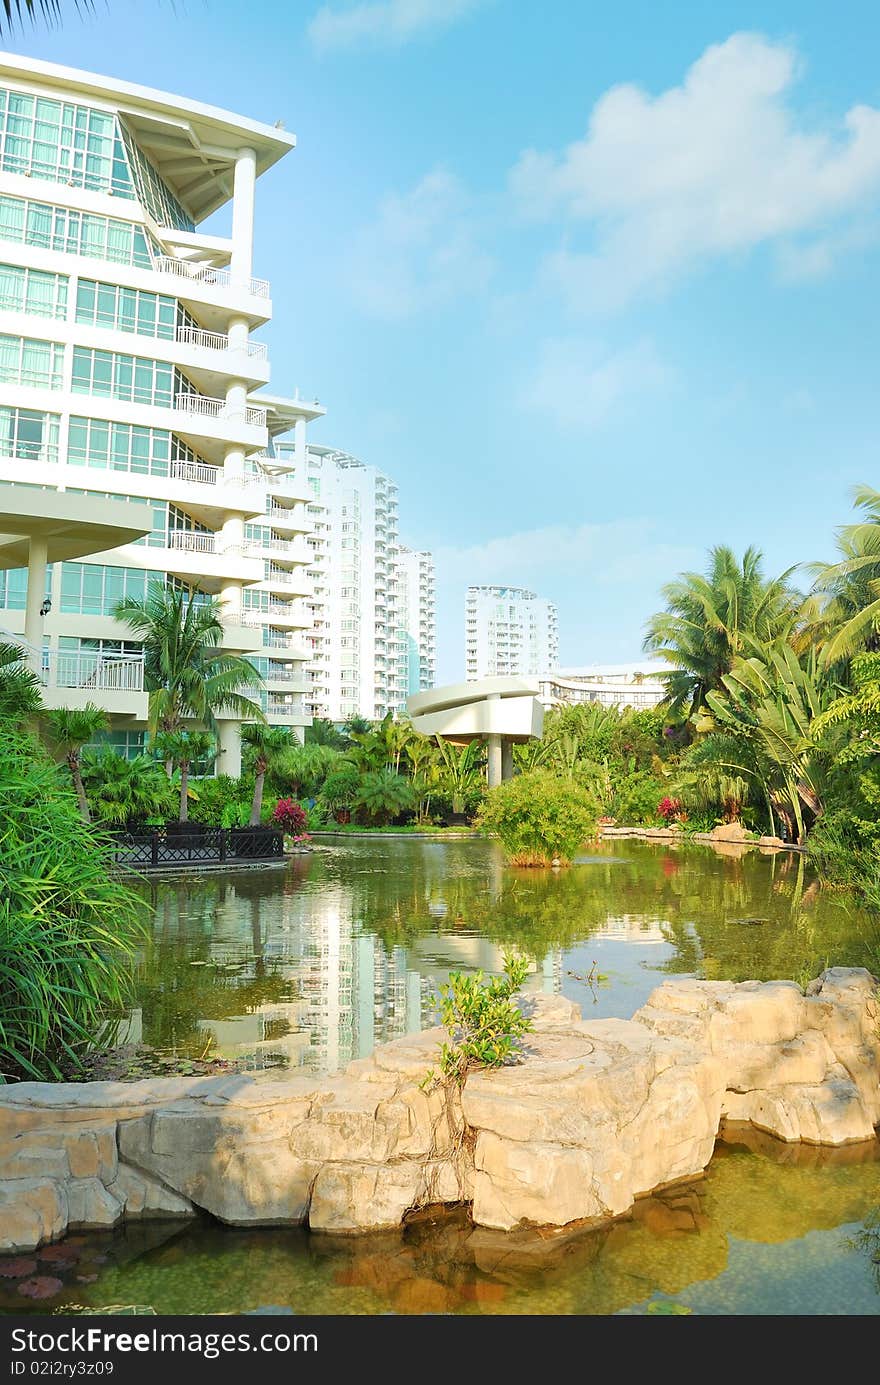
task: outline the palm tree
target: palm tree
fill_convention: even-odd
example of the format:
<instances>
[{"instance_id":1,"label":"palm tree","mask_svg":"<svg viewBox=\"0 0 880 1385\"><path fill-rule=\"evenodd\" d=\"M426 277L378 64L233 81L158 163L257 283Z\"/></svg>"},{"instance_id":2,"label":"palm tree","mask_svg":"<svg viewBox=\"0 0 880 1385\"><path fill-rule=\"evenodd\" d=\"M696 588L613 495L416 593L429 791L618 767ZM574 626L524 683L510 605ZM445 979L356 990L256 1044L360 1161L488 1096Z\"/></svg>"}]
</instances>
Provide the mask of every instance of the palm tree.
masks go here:
<instances>
[{"instance_id":1,"label":"palm tree","mask_svg":"<svg viewBox=\"0 0 880 1385\"><path fill-rule=\"evenodd\" d=\"M270 727L264 724L248 724L242 727L242 742L252 749L255 774L254 790L250 818L250 826L260 825L265 777L268 769L283 753L291 749L291 737L289 731L279 727Z\"/></svg>"},{"instance_id":2,"label":"palm tree","mask_svg":"<svg viewBox=\"0 0 880 1385\"><path fill-rule=\"evenodd\" d=\"M793 633L801 599L789 584L792 567L773 580L764 577L761 552L750 546L740 559L725 545L711 549L706 574L686 572L661 589L667 608L649 619L643 646L646 652L659 653L674 670L664 675L670 709L694 716L710 691L721 688L737 657L752 652L755 640L762 644Z\"/></svg>"},{"instance_id":3,"label":"palm tree","mask_svg":"<svg viewBox=\"0 0 880 1385\"><path fill-rule=\"evenodd\" d=\"M145 686L149 694L149 726L151 731L179 732L186 721L196 721L215 734L217 715L264 722L263 710L241 690L260 687L261 677L252 663L237 655L224 653L220 648L223 636L222 603L158 583L152 584L144 602L129 597L117 603L112 614L127 624L144 643Z\"/></svg>"},{"instance_id":4,"label":"palm tree","mask_svg":"<svg viewBox=\"0 0 880 1385\"><path fill-rule=\"evenodd\" d=\"M34 21L38 12L42 14L51 28L61 17L61 0L2 0L2 8L3 16L0 22L0 30L11 30L25 15ZM76 8L92 8L92 0L73 0Z\"/></svg>"},{"instance_id":5,"label":"palm tree","mask_svg":"<svg viewBox=\"0 0 880 1385\"><path fill-rule=\"evenodd\" d=\"M42 709L41 687L37 677L24 661L22 648L14 642L0 642L0 721L21 726Z\"/></svg>"},{"instance_id":6,"label":"palm tree","mask_svg":"<svg viewBox=\"0 0 880 1385\"><path fill-rule=\"evenodd\" d=\"M179 800L179 822L184 823L188 822L188 805L189 775L191 766L194 762L208 758L214 749L214 737L205 732L196 730L182 730L173 732L159 732L154 739L155 749L166 764L176 764L180 771Z\"/></svg>"},{"instance_id":7,"label":"palm tree","mask_svg":"<svg viewBox=\"0 0 880 1385\"><path fill-rule=\"evenodd\" d=\"M82 776L92 809L98 819L114 826L135 825L153 819L167 820L173 810L174 788L163 769L150 756L140 755L130 760L111 751L95 753L86 750L82 758Z\"/></svg>"},{"instance_id":8,"label":"palm tree","mask_svg":"<svg viewBox=\"0 0 880 1385\"><path fill-rule=\"evenodd\" d=\"M109 720L107 712L92 703L87 703L82 709L54 709L46 712L44 719L51 742L66 759L78 801L80 814L84 822L89 823L91 818L81 772L81 753L84 746L109 727Z\"/></svg>"},{"instance_id":9,"label":"palm tree","mask_svg":"<svg viewBox=\"0 0 880 1385\"><path fill-rule=\"evenodd\" d=\"M807 634L821 650L823 665L828 666L841 662L862 651L875 652L880 650L880 492L862 485L854 490L854 505L868 516L865 520L838 528L837 545L841 557L836 563L811 565L815 580L814 595L807 608Z\"/></svg>"}]
</instances>

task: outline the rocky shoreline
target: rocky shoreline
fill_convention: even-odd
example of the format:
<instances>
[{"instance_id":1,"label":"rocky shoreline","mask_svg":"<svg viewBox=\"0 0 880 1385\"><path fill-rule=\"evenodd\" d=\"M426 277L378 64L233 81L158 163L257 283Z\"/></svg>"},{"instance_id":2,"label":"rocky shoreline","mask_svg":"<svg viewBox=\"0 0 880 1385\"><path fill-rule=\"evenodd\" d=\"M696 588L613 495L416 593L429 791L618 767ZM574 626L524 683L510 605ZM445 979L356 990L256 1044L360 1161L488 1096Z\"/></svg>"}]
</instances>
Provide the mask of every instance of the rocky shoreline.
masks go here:
<instances>
[{"instance_id":1,"label":"rocky shoreline","mask_svg":"<svg viewBox=\"0 0 880 1385\"><path fill-rule=\"evenodd\" d=\"M126 1219L192 1217L202 1210L233 1226L306 1224L316 1231L347 1235L393 1228L421 1207L467 1204L475 1225L507 1231L525 1225L557 1227L601 1222L625 1213L637 1198L704 1170L724 1122L746 1123L781 1140L836 1147L874 1139L880 1115L880 1040L876 981L866 970L837 968L825 972L803 992L794 982L740 983L672 979L659 986L632 1020L582 1020L577 1006L557 995L534 998L534 1025L523 1061L498 1071L471 1073L462 1091L442 1085L422 1088L443 1033L435 1029L394 1041L336 1075L237 1074L195 1078L161 1077L134 1082L22 1083L0 1089L0 1252L29 1251L72 1230L109 1228Z\"/></svg>"}]
</instances>

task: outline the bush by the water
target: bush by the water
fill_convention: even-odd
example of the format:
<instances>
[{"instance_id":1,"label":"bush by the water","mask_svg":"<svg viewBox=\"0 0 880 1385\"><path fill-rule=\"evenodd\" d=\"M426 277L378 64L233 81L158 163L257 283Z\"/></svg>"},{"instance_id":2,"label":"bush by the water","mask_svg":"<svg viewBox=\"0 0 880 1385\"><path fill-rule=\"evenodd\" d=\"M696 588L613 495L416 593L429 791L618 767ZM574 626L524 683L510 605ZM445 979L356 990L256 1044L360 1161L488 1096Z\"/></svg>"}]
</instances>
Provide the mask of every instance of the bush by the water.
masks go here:
<instances>
[{"instance_id":1,"label":"bush by the water","mask_svg":"<svg viewBox=\"0 0 880 1385\"><path fill-rule=\"evenodd\" d=\"M499 836L510 863L523 866L546 866L553 863L568 864L587 840L595 836L599 811L598 805L588 792L574 780L558 778L549 770L535 769L510 779L489 791L478 816L478 825Z\"/></svg>"},{"instance_id":2,"label":"bush by the water","mask_svg":"<svg viewBox=\"0 0 880 1385\"><path fill-rule=\"evenodd\" d=\"M24 1078L56 1078L77 1065L83 1050L98 1039L107 1020L122 1013L129 996L130 960L144 928L144 907L139 897L111 873L111 855L100 832L82 822L73 793L32 737L8 728L0 728L0 1082Z\"/></svg>"}]
</instances>

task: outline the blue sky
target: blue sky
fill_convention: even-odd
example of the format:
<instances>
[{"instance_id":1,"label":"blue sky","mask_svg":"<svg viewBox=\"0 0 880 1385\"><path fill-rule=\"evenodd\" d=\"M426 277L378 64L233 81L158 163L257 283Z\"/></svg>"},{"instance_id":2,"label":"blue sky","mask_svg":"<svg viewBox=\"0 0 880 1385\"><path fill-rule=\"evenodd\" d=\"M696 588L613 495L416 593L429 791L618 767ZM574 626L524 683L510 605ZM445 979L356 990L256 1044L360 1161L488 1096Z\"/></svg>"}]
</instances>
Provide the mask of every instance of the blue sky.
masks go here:
<instances>
[{"instance_id":1,"label":"blue sky","mask_svg":"<svg viewBox=\"0 0 880 1385\"><path fill-rule=\"evenodd\" d=\"M638 659L644 620L657 607L659 586L681 569L701 565L709 544L759 545L770 569L832 555L834 526L849 519L851 486L878 483L877 269L880 258L880 11L866 3L687 3L488 0L113 0L80 18L70 1L62 29L22 28L4 46L190 95L296 131L299 148L260 181L255 272L273 280L273 388L316 394L329 410L313 439L352 451L399 481L403 538L437 554L440 681L463 673L463 590L470 581L527 584L558 603L564 664Z\"/></svg>"}]
</instances>

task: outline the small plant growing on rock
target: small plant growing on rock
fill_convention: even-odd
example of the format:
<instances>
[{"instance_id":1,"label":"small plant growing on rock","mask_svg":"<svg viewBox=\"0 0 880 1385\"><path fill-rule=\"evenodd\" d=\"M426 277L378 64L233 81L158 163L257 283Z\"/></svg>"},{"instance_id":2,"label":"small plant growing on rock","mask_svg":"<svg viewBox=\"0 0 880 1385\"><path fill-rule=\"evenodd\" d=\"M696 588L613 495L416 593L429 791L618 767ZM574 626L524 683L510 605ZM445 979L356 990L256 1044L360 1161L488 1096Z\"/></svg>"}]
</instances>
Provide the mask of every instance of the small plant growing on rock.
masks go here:
<instances>
[{"instance_id":1,"label":"small plant growing on rock","mask_svg":"<svg viewBox=\"0 0 880 1385\"><path fill-rule=\"evenodd\" d=\"M469 1072L476 1069L497 1068L521 1055L520 1038L532 1029L532 1022L519 1008L513 998L523 985L529 966L525 959L509 955L504 958L503 976L485 980L482 969L471 975L451 973L448 983L440 987L439 1015L451 1039L441 1045L440 1066L443 1077L462 1086ZM436 1074L431 1070L422 1086L432 1085Z\"/></svg>"}]
</instances>

